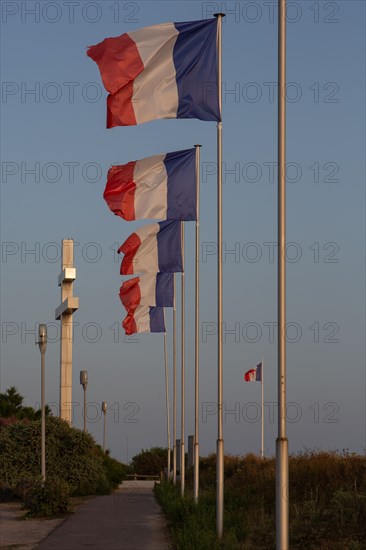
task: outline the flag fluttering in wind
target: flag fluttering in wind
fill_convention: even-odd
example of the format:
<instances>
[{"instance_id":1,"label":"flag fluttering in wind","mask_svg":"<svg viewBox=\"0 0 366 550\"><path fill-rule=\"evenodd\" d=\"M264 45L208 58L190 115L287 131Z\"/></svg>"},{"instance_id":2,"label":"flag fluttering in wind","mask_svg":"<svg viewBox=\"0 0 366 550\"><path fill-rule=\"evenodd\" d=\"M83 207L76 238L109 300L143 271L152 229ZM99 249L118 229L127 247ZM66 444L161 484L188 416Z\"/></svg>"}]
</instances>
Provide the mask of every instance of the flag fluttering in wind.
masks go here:
<instances>
[{"instance_id":1,"label":"flag fluttering in wind","mask_svg":"<svg viewBox=\"0 0 366 550\"><path fill-rule=\"evenodd\" d=\"M192 221L197 219L196 204L196 148L158 155L116 166L111 167L108 173L106 188L103 196L111 211L128 221L142 219L163 219Z\"/></svg>"},{"instance_id":2,"label":"flag fluttering in wind","mask_svg":"<svg viewBox=\"0 0 366 550\"><path fill-rule=\"evenodd\" d=\"M107 38L100 43L88 48L87 55L96 62L99 68L104 86L109 93L107 100L107 127L134 125L157 119L180 118L194 118L207 121L220 121L221 117L220 113L218 93L217 46L217 18L190 22L160 24L129 32L117 37Z\"/></svg>"},{"instance_id":3,"label":"flag fluttering in wind","mask_svg":"<svg viewBox=\"0 0 366 550\"><path fill-rule=\"evenodd\" d=\"M146 225L138 229L128 237L118 250L118 253L124 253L124 257L121 264L120 274L125 275L143 273L171 272L183 272L181 232L181 221L165 221Z\"/></svg>"},{"instance_id":4,"label":"flag fluttering in wind","mask_svg":"<svg viewBox=\"0 0 366 550\"><path fill-rule=\"evenodd\" d=\"M244 380L247 382L262 381L262 363L260 363L253 369L251 369L244 374Z\"/></svg>"},{"instance_id":5,"label":"flag fluttering in wind","mask_svg":"<svg viewBox=\"0 0 366 550\"><path fill-rule=\"evenodd\" d=\"M127 336L135 333L165 333L164 308L160 307L153 307L141 305L134 309L129 311L125 319L123 320L122 325Z\"/></svg>"},{"instance_id":6,"label":"flag fluttering in wind","mask_svg":"<svg viewBox=\"0 0 366 550\"><path fill-rule=\"evenodd\" d=\"M134 310L140 305L144 305L166 307L174 307L174 273L158 273L156 274L147 274L132 278L124 282L120 289L119 295L122 303L127 311Z\"/></svg>"}]
</instances>

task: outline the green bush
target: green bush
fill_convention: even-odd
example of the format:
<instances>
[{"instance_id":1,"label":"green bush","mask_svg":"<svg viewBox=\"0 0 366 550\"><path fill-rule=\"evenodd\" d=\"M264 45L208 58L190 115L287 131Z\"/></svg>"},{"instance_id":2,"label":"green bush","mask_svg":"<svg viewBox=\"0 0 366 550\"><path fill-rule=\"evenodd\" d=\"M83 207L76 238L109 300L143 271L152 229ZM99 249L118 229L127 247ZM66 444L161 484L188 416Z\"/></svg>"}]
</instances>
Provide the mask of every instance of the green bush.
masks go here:
<instances>
[{"instance_id":1,"label":"green bush","mask_svg":"<svg viewBox=\"0 0 366 550\"><path fill-rule=\"evenodd\" d=\"M70 427L68 423L58 418L48 417L46 421L46 477L51 472L56 473L59 479L69 485L71 496L109 493L124 474L126 467L104 454L90 435L80 430ZM41 469L41 421L28 421L27 423L19 422L0 428L0 454L2 458L0 465L0 483L15 489L17 485L20 493L21 487L29 481L38 480Z\"/></svg>"},{"instance_id":2,"label":"green bush","mask_svg":"<svg viewBox=\"0 0 366 550\"><path fill-rule=\"evenodd\" d=\"M147 450L142 449L140 453L134 456L131 462L132 471L140 475L159 475L162 470L167 467L167 449L159 447L153 447Z\"/></svg>"},{"instance_id":3,"label":"green bush","mask_svg":"<svg viewBox=\"0 0 366 550\"><path fill-rule=\"evenodd\" d=\"M129 469L127 466L114 459L107 454L104 454L103 459L103 464L106 474L107 479L110 487L114 488L118 487L126 477Z\"/></svg>"},{"instance_id":4,"label":"green bush","mask_svg":"<svg viewBox=\"0 0 366 550\"><path fill-rule=\"evenodd\" d=\"M24 504L29 510L26 515L28 517L49 517L67 513L69 504L70 489L67 483L59 479L54 478L52 479L47 479L44 484L40 481L35 482L33 488L27 493Z\"/></svg>"}]
</instances>

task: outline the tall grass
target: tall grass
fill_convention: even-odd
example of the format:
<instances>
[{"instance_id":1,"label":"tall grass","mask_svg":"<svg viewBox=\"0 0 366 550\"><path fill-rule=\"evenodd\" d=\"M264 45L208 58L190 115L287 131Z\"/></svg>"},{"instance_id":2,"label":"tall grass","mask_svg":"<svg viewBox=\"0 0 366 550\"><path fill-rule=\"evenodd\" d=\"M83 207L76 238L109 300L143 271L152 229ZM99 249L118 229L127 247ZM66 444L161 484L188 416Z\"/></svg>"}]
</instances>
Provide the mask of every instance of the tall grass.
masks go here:
<instances>
[{"instance_id":1,"label":"tall grass","mask_svg":"<svg viewBox=\"0 0 366 550\"><path fill-rule=\"evenodd\" d=\"M188 472L186 497L182 500L178 489L168 482L156 487L155 494L167 516L172 532L174 542L178 550L254 549L270 550L275 548L275 462L273 458L264 460L254 455L248 455L242 458L229 456L225 457L225 514L224 525L225 535L222 542L217 541L215 534L215 455L200 460L200 499L197 507L192 500L192 471ZM290 548L305 550L360 550L366 548L366 458L363 456L324 452L307 452L290 457Z\"/></svg>"}]
</instances>

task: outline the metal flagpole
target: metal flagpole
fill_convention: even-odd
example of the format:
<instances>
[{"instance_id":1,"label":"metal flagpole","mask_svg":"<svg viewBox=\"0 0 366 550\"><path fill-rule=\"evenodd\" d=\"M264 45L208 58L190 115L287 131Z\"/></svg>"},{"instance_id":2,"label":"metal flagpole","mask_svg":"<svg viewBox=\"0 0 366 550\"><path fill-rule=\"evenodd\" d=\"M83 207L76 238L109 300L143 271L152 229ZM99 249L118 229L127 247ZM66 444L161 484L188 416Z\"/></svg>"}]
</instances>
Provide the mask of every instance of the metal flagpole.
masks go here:
<instances>
[{"instance_id":1,"label":"metal flagpole","mask_svg":"<svg viewBox=\"0 0 366 550\"><path fill-rule=\"evenodd\" d=\"M289 484L288 461L288 440L286 434L286 0L278 0L278 7L278 437L276 442L276 550L288 550L289 540L288 510L289 506L288 497Z\"/></svg>"},{"instance_id":2,"label":"metal flagpole","mask_svg":"<svg viewBox=\"0 0 366 550\"><path fill-rule=\"evenodd\" d=\"M170 443L171 438L170 437L170 412L169 389L169 382L168 367L167 344L167 340L166 327L165 325L164 340L164 351L165 373L166 397L166 406L167 428L167 463L168 479L170 479L170 456L171 452ZM164 326L165 324L165 308L163 308L164 318Z\"/></svg>"},{"instance_id":3,"label":"metal flagpole","mask_svg":"<svg viewBox=\"0 0 366 550\"><path fill-rule=\"evenodd\" d=\"M176 445L177 433L177 427L176 414L177 410L176 387L176 278L174 272L173 276L174 280L174 296L173 319L173 484L176 484L177 458L177 449Z\"/></svg>"},{"instance_id":4,"label":"metal flagpole","mask_svg":"<svg viewBox=\"0 0 366 550\"><path fill-rule=\"evenodd\" d=\"M196 237L196 255L195 286L195 428L194 451L194 499L196 503L198 502L199 488L199 249L200 245L199 240L200 199L200 149L201 145L196 144L196 209L197 213L195 239Z\"/></svg>"},{"instance_id":5,"label":"metal flagpole","mask_svg":"<svg viewBox=\"0 0 366 550\"><path fill-rule=\"evenodd\" d=\"M262 403L261 406L261 454L262 460L264 457L264 369L263 356L262 354L261 363L261 399Z\"/></svg>"},{"instance_id":6,"label":"metal flagpole","mask_svg":"<svg viewBox=\"0 0 366 550\"><path fill-rule=\"evenodd\" d=\"M218 209L217 237L218 257L218 421L216 479L216 528L218 537L222 539L223 531L224 493L224 451L223 428L223 373L222 350L222 121L217 122L217 163L218 185L217 191ZM222 19L225 14L218 13L214 15L218 18L217 37L218 65L218 94L220 114L222 114Z\"/></svg>"},{"instance_id":7,"label":"metal flagpole","mask_svg":"<svg viewBox=\"0 0 366 550\"><path fill-rule=\"evenodd\" d=\"M180 447L181 455L180 468L181 490L181 496L184 497L185 485L185 446L184 442L185 438L185 294L184 251L184 223L182 220L181 225L182 255L183 267L181 282L182 282L181 289L181 440Z\"/></svg>"}]
</instances>

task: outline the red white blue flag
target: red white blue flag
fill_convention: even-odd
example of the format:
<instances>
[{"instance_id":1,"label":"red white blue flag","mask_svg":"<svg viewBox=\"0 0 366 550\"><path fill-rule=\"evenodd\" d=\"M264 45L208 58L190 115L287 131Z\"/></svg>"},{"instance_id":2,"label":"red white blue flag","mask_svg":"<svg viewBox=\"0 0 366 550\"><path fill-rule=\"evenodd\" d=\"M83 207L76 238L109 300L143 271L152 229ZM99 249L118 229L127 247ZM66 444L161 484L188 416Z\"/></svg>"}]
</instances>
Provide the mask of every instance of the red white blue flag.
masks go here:
<instances>
[{"instance_id":1,"label":"red white blue flag","mask_svg":"<svg viewBox=\"0 0 366 550\"><path fill-rule=\"evenodd\" d=\"M156 274L147 274L132 278L124 282L120 289L119 295L122 303L127 311L134 310L141 305L168 307L174 307L174 273L158 273Z\"/></svg>"},{"instance_id":2,"label":"red white blue flag","mask_svg":"<svg viewBox=\"0 0 366 550\"><path fill-rule=\"evenodd\" d=\"M125 275L143 273L149 273L166 272L171 273L183 271L182 251L181 240L181 222L169 220L143 226L131 234L118 250L118 253L124 253L124 257L121 264L120 274Z\"/></svg>"},{"instance_id":3,"label":"red white blue flag","mask_svg":"<svg viewBox=\"0 0 366 550\"><path fill-rule=\"evenodd\" d=\"M122 325L127 336L135 333L160 333L165 332L164 313L164 308L160 307L153 307L141 305L135 309L129 311L125 319L123 320Z\"/></svg>"},{"instance_id":4,"label":"red white blue flag","mask_svg":"<svg viewBox=\"0 0 366 550\"><path fill-rule=\"evenodd\" d=\"M260 363L253 369L251 369L244 374L244 380L247 382L260 381L261 383L262 379L262 363Z\"/></svg>"},{"instance_id":5,"label":"red white blue flag","mask_svg":"<svg viewBox=\"0 0 366 550\"><path fill-rule=\"evenodd\" d=\"M128 221L142 219L163 219L193 221L197 219L196 206L196 148L158 155L116 166L111 167L108 173L107 182L104 194L104 198L112 212Z\"/></svg>"},{"instance_id":6,"label":"red white blue flag","mask_svg":"<svg viewBox=\"0 0 366 550\"><path fill-rule=\"evenodd\" d=\"M99 68L104 85L109 94L107 101L107 127L134 125L157 119L180 118L194 118L207 121L221 121L218 96L217 45L217 18L212 19L178 23L165 23L129 32L117 37L107 38L100 43L88 48L87 55L97 63Z\"/></svg>"}]
</instances>

